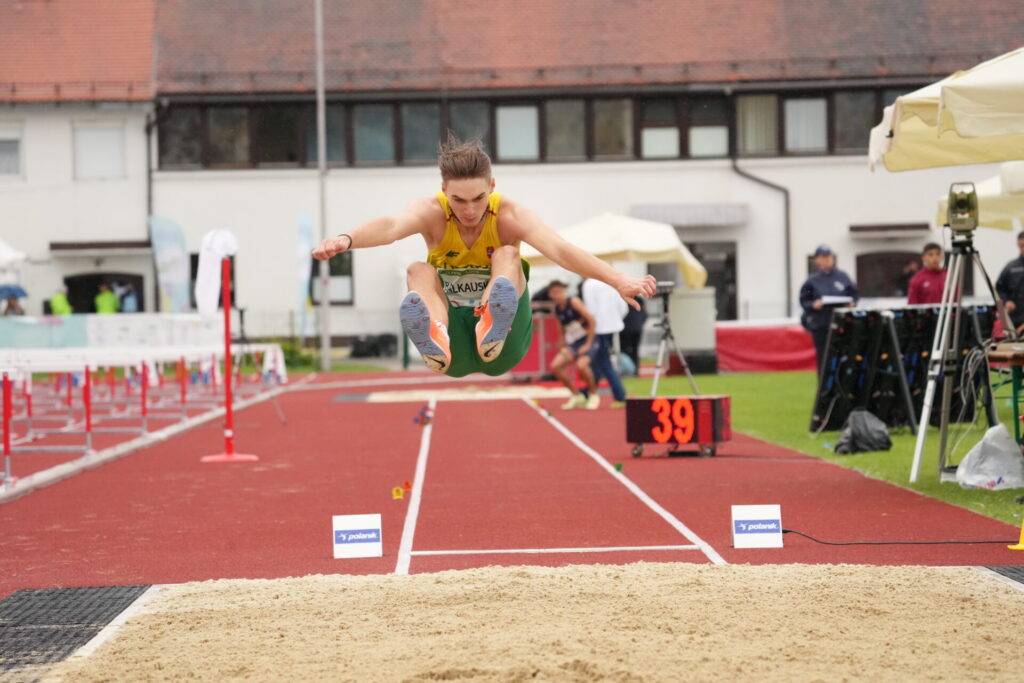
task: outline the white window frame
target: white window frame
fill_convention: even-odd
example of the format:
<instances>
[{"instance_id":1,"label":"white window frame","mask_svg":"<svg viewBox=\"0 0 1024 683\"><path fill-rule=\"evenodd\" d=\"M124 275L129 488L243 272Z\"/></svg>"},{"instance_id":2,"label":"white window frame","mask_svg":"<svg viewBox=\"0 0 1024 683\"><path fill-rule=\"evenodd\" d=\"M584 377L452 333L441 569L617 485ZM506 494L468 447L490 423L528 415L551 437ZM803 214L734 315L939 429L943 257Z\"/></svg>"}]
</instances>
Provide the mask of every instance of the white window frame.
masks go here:
<instances>
[{"instance_id":1,"label":"white window frame","mask_svg":"<svg viewBox=\"0 0 1024 683\"><path fill-rule=\"evenodd\" d=\"M17 142L17 170L13 173L0 173L0 180L23 180L25 176L24 161L24 146L23 123L19 120L0 120L0 140Z\"/></svg>"}]
</instances>

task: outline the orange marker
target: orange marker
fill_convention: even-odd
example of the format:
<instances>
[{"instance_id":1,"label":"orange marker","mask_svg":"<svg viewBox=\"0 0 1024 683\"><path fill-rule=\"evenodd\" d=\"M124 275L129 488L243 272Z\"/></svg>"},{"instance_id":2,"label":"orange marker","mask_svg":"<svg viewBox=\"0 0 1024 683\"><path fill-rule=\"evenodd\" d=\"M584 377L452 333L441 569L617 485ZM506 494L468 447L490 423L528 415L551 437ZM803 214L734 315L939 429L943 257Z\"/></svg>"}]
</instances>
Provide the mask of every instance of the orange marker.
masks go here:
<instances>
[{"instance_id":1,"label":"orange marker","mask_svg":"<svg viewBox=\"0 0 1024 683\"><path fill-rule=\"evenodd\" d=\"M412 481L406 480L403 483L401 488L406 492L411 491L413 485Z\"/></svg>"}]
</instances>

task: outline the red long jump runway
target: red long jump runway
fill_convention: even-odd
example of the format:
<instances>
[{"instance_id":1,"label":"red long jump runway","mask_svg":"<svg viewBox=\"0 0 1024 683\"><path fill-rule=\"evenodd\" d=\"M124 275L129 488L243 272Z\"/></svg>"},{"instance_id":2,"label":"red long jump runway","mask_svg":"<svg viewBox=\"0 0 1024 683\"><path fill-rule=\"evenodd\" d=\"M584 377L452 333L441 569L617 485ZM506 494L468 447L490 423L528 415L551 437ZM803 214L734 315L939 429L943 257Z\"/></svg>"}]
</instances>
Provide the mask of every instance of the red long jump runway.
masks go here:
<instances>
[{"instance_id":1,"label":"red long jump runway","mask_svg":"<svg viewBox=\"0 0 1024 683\"><path fill-rule=\"evenodd\" d=\"M805 456L740 436L710 459L631 459L621 410L561 411L556 398L541 403L593 453L589 455L524 400L441 401L428 429L413 422L424 402L363 403L356 394L387 389L449 387L411 373L376 377L351 375L323 378L323 384L277 397L288 423L281 426L271 402L257 404L236 412L236 450L261 457L254 463L202 464L199 457L223 451L221 424L217 420L0 506L0 597L18 588L172 583L219 578L269 578L320 573L390 573L399 569L405 535L408 571L421 572L496 564L620 563L650 561L784 563L788 562L977 565L1020 564L1020 555L1000 545L874 546L829 547L787 534L785 549L736 551L730 547L730 504L780 503L785 526L830 541L856 541L1017 539L1015 528ZM331 515L382 513L384 558L334 560L331 556ZM413 478L424 445L423 474L412 496L393 501L392 489ZM625 465L619 476L610 464Z\"/></svg>"},{"instance_id":2,"label":"red long jump runway","mask_svg":"<svg viewBox=\"0 0 1024 683\"><path fill-rule=\"evenodd\" d=\"M792 534L785 534L783 549L733 549L731 545L731 505L781 504L783 526L828 542L859 542L1015 540L1020 536L1018 528L800 453L735 433L733 441L722 444L714 458L631 457L625 440L624 411L559 411L555 401L542 401L545 409L609 460L624 463L622 472L720 552L729 563L837 563L949 565L1020 565L1024 555L1001 544L871 545L837 546L823 545ZM665 447L646 446L647 454L664 453Z\"/></svg>"},{"instance_id":3,"label":"red long jump runway","mask_svg":"<svg viewBox=\"0 0 1024 683\"><path fill-rule=\"evenodd\" d=\"M405 501L392 501L391 489L412 477L422 430L410 420L416 412L407 404L332 403L337 390L284 393L277 398L288 421L282 427L269 401L236 412L236 452L257 454L261 460L251 463L200 463L200 456L223 452L222 422L215 421L0 506L0 597L20 588L174 583L215 578L266 578L323 573L385 573L393 570L404 517ZM331 515L383 512L383 536L389 547L384 558L338 561L331 557Z\"/></svg>"},{"instance_id":4,"label":"red long jump runway","mask_svg":"<svg viewBox=\"0 0 1024 683\"><path fill-rule=\"evenodd\" d=\"M411 571L423 572L501 564L522 564L623 563L642 560L708 562L709 557L553 428L523 400L479 402L454 401L439 403L434 416L432 440L412 551Z\"/></svg>"}]
</instances>

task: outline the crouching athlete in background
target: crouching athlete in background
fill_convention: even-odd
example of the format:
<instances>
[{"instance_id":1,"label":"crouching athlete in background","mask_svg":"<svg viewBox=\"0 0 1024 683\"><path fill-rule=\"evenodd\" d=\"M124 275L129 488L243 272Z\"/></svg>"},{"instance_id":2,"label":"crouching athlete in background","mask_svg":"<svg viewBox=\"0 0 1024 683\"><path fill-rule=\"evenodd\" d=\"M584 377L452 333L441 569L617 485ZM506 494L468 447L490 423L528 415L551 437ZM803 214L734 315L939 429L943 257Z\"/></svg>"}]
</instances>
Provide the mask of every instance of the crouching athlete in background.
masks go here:
<instances>
[{"instance_id":1,"label":"crouching athlete in background","mask_svg":"<svg viewBox=\"0 0 1024 683\"><path fill-rule=\"evenodd\" d=\"M431 370L458 378L477 371L492 376L505 374L522 360L532 340L532 315L527 284L530 266L519 255L520 242L526 242L555 263L586 278L594 278L608 283L636 309L635 295L654 296L656 283L653 277L631 278L563 239L531 211L494 191L490 159L477 141L462 142L450 134L440 150L441 191L434 196L415 201L406 210L393 216L376 218L359 225L344 234L324 240L313 252L315 259L324 260L352 249L384 245L420 233L428 250L426 262L416 262L407 267L407 293L400 306L401 325Z\"/></svg>"}]
</instances>

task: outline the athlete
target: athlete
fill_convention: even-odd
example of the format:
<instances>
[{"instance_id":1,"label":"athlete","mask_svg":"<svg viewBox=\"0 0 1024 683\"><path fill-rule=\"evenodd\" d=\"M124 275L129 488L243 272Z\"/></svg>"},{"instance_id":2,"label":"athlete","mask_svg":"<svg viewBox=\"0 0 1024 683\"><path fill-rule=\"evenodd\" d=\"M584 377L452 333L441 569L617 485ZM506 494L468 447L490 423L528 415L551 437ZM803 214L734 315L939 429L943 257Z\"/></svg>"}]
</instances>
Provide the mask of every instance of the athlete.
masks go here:
<instances>
[{"instance_id":1,"label":"athlete","mask_svg":"<svg viewBox=\"0 0 1024 683\"><path fill-rule=\"evenodd\" d=\"M491 376L503 375L522 360L532 340L532 316L528 286L529 265L519 255L519 243L526 242L560 266L579 275L608 282L634 308L639 306L633 296L653 297L656 284L653 277L631 278L563 239L531 211L496 192L489 158L478 141L462 142L451 134L441 146L438 161L442 179L441 190L435 196L415 201L400 214L372 219L339 236L326 239L312 252L315 259L324 260L353 249L385 245L416 234L423 236L428 252L426 261L413 263L407 268L407 293L400 306L400 322L429 369L457 378L478 371Z\"/></svg>"}]
</instances>

